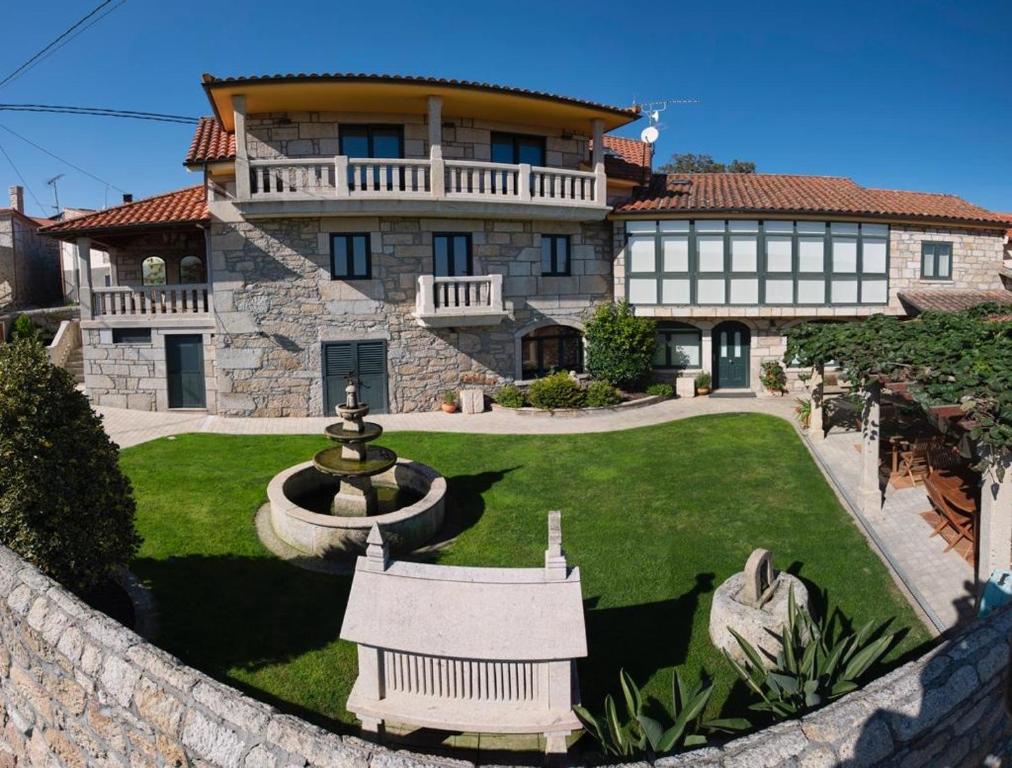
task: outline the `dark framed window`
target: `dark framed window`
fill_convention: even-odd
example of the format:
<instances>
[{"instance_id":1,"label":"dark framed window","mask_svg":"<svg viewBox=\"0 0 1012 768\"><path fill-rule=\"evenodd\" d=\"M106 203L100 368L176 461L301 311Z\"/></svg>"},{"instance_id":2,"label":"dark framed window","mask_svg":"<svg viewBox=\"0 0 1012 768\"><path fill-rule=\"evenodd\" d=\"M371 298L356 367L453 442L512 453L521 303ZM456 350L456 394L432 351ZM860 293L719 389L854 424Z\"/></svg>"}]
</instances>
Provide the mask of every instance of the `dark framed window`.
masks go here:
<instances>
[{"instance_id":1,"label":"dark framed window","mask_svg":"<svg viewBox=\"0 0 1012 768\"><path fill-rule=\"evenodd\" d=\"M332 279L350 280L365 279L371 279L371 242L369 233L335 233L330 236L331 250L331 271Z\"/></svg>"},{"instance_id":2,"label":"dark framed window","mask_svg":"<svg viewBox=\"0 0 1012 768\"><path fill-rule=\"evenodd\" d=\"M354 158L402 158L404 149L403 126L383 124L349 124L340 126L339 131L340 154Z\"/></svg>"},{"instance_id":3,"label":"dark framed window","mask_svg":"<svg viewBox=\"0 0 1012 768\"><path fill-rule=\"evenodd\" d=\"M193 284L203 284L206 280L206 274L203 260L197 256L190 255L182 258L179 263L179 282L184 285Z\"/></svg>"},{"instance_id":4,"label":"dark framed window","mask_svg":"<svg viewBox=\"0 0 1012 768\"><path fill-rule=\"evenodd\" d=\"M473 264L471 235L467 233L433 233L433 274L437 277L449 277L468 276L472 274Z\"/></svg>"},{"instance_id":5,"label":"dark framed window","mask_svg":"<svg viewBox=\"0 0 1012 768\"><path fill-rule=\"evenodd\" d=\"M114 344L150 344L152 339L151 328L114 328L112 331L112 339Z\"/></svg>"},{"instance_id":6,"label":"dark framed window","mask_svg":"<svg viewBox=\"0 0 1012 768\"><path fill-rule=\"evenodd\" d=\"M525 163L536 166L545 166L546 144L544 137L530 135L500 132L491 132L491 161L496 163L515 164Z\"/></svg>"},{"instance_id":7,"label":"dark framed window","mask_svg":"<svg viewBox=\"0 0 1012 768\"><path fill-rule=\"evenodd\" d=\"M546 276L568 276L570 272L570 235L541 235L541 275Z\"/></svg>"},{"instance_id":8,"label":"dark framed window","mask_svg":"<svg viewBox=\"0 0 1012 768\"><path fill-rule=\"evenodd\" d=\"M921 277L925 279L952 280L952 242L921 242Z\"/></svg>"},{"instance_id":9,"label":"dark framed window","mask_svg":"<svg viewBox=\"0 0 1012 768\"><path fill-rule=\"evenodd\" d=\"M557 371L583 372L583 336L579 330L570 326L550 325L535 330L524 336L521 341L522 375L524 379L540 378Z\"/></svg>"},{"instance_id":10,"label":"dark framed window","mask_svg":"<svg viewBox=\"0 0 1012 768\"><path fill-rule=\"evenodd\" d=\"M701 366L701 332L698 328L682 323L665 322L657 324L656 343L653 364L653 369L660 369L679 370L689 368L697 368Z\"/></svg>"}]
</instances>

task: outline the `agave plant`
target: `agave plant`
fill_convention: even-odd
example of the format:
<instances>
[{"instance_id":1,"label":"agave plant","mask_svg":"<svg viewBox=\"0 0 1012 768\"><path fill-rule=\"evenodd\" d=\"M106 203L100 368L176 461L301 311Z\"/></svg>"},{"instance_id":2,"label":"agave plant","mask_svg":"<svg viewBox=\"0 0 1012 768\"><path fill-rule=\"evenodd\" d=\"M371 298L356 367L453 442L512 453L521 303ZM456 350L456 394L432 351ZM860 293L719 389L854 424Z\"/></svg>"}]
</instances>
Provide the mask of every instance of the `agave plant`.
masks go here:
<instances>
[{"instance_id":1,"label":"agave plant","mask_svg":"<svg viewBox=\"0 0 1012 768\"><path fill-rule=\"evenodd\" d=\"M625 716L620 716L614 700L610 694L605 697L603 714L597 717L581 706L573 708L586 729L599 744L604 754L626 757L647 753L653 755L669 752L678 747L690 747L706 744L708 735L720 732L728 733L750 727L749 721L742 719L703 719L703 713L713 691L713 684L703 679L691 688L686 685L676 668L672 688L672 706L673 722L668 726L645 714L643 698L639 688L625 670L620 671L620 681L625 707Z\"/></svg>"},{"instance_id":2,"label":"agave plant","mask_svg":"<svg viewBox=\"0 0 1012 768\"><path fill-rule=\"evenodd\" d=\"M884 633L891 619L875 631L873 622L868 622L855 633L835 632L833 620L819 622L813 620L806 609L797 605L792 589L788 596L787 624L781 637L781 649L775 656L757 649L737 632L729 628L746 658L744 665L735 660L725 651L725 655L739 677L762 700L750 706L752 710L769 712L777 719L792 718L807 710L818 707L858 688L858 680L883 657L893 643L897 633Z\"/></svg>"}]
</instances>

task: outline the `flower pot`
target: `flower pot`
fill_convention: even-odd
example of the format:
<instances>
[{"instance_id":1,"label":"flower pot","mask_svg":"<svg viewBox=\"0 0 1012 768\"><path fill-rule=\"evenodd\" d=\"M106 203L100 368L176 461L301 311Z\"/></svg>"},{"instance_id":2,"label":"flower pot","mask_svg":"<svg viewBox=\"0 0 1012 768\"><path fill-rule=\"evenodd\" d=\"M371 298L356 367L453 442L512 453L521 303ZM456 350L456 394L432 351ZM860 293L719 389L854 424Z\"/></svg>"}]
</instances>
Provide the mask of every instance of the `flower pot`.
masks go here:
<instances>
[{"instance_id":1,"label":"flower pot","mask_svg":"<svg viewBox=\"0 0 1012 768\"><path fill-rule=\"evenodd\" d=\"M457 404L443 403L440 406L441 410L445 413L451 414L457 412Z\"/></svg>"},{"instance_id":2,"label":"flower pot","mask_svg":"<svg viewBox=\"0 0 1012 768\"><path fill-rule=\"evenodd\" d=\"M709 387L697 387L697 395L702 396L708 395L710 391Z\"/></svg>"}]
</instances>

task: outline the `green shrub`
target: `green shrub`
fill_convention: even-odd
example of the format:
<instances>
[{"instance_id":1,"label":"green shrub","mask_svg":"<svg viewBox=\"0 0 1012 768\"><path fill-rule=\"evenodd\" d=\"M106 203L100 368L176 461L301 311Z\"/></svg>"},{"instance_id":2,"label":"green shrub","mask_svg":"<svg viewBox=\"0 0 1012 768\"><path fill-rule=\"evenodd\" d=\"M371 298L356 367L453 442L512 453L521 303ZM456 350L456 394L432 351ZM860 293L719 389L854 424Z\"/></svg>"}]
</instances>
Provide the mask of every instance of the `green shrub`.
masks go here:
<instances>
[{"instance_id":1,"label":"green shrub","mask_svg":"<svg viewBox=\"0 0 1012 768\"><path fill-rule=\"evenodd\" d=\"M442 400L443 404L456 406L457 402L457 396L455 390L444 390Z\"/></svg>"},{"instance_id":2,"label":"green shrub","mask_svg":"<svg viewBox=\"0 0 1012 768\"><path fill-rule=\"evenodd\" d=\"M587 345L587 371L596 379L606 381L614 386L630 388L642 381L651 371L655 345L655 323L651 318L637 317L627 301L603 305L595 310L586 325L585 333Z\"/></svg>"},{"instance_id":3,"label":"green shrub","mask_svg":"<svg viewBox=\"0 0 1012 768\"><path fill-rule=\"evenodd\" d=\"M667 398L671 398L674 394L674 389L672 385L666 383L659 382L649 385L646 389L646 394L652 396Z\"/></svg>"},{"instance_id":4,"label":"green shrub","mask_svg":"<svg viewBox=\"0 0 1012 768\"><path fill-rule=\"evenodd\" d=\"M587 407L603 407L617 404L622 401L618 390L607 382L603 381L593 381L587 388L585 394L585 403Z\"/></svg>"},{"instance_id":5,"label":"green shrub","mask_svg":"<svg viewBox=\"0 0 1012 768\"><path fill-rule=\"evenodd\" d=\"M704 679L690 689L675 668L672 689L671 710L674 722L664 724L647 715L642 695L634 681L624 670L620 671L620 681L625 707L625 716L620 715L611 694L605 697L603 715L594 715L582 706L573 707L575 712L587 731L598 743L603 754L624 757L644 755L651 757L669 752L679 747L690 747L706 744L708 735L742 730L749 727L748 721L743 719L704 719L704 712L713 692L713 684Z\"/></svg>"},{"instance_id":6,"label":"green shrub","mask_svg":"<svg viewBox=\"0 0 1012 768\"><path fill-rule=\"evenodd\" d=\"M585 401L585 393L578 383L565 372L559 372L534 381L528 388L528 399L533 406L547 410L567 408L579 408L583 406Z\"/></svg>"},{"instance_id":7,"label":"green shrub","mask_svg":"<svg viewBox=\"0 0 1012 768\"><path fill-rule=\"evenodd\" d=\"M709 389L711 382L711 375L707 372L702 372L697 374L694 380L695 387L698 389Z\"/></svg>"},{"instance_id":8,"label":"green shrub","mask_svg":"<svg viewBox=\"0 0 1012 768\"><path fill-rule=\"evenodd\" d=\"M16 318L13 327L12 339L21 339L29 341L37 341L41 339L41 329L33 322L29 316L22 314Z\"/></svg>"},{"instance_id":9,"label":"green shrub","mask_svg":"<svg viewBox=\"0 0 1012 768\"><path fill-rule=\"evenodd\" d=\"M778 361L770 360L762 363L761 368L760 381L766 390L774 393L783 394L787 389L787 379L785 369Z\"/></svg>"},{"instance_id":10,"label":"green shrub","mask_svg":"<svg viewBox=\"0 0 1012 768\"><path fill-rule=\"evenodd\" d=\"M0 348L0 489L0 542L75 591L85 592L102 583L130 561L140 544L134 529L135 506L131 486L119 468L117 446L109 440L85 396L77 391L69 373L50 364L45 349L37 342L20 339Z\"/></svg>"},{"instance_id":11,"label":"green shrub","mask_svg":"<svg viewBox=\"0 0 1012 768\"><path fill-rule=\"evenodd\" d=\"M520 408L526 406L526 399L522 390L513 384L507 384L498 389L493 396L494 402L502 406L510 408Z\"/></svg>"}]
</instances>

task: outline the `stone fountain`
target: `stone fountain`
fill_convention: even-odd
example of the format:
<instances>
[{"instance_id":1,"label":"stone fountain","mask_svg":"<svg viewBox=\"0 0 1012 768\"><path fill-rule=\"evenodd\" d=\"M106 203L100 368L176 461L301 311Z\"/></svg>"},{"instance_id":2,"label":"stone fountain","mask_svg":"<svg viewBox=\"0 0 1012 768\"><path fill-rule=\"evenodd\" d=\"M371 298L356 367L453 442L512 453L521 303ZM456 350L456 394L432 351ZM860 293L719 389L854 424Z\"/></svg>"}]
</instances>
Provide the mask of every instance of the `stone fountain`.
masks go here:
<instances>
[{"instance_id":1,"label":"stone fountain","mask_svg":"<svg viewBox=\"0 0 1012 768\"><path fill-rule=\"evenodd\" d=\"M374 524L379 526L392 551L404 554L422 546L434 537L443 524L446 481L436 470L423 464L399 457L392 450L372 444L384 431L379 424L365 421L370 408L359 401L357 384L349 379L345 403L336 407L340 421L325 428L325 435L336 444L318 452L312 460L288 468L274 477L268 487L270 523L276 537L303 555L325 558L346 558L364 553L370 530Z\"/></svg>"}]
</instances>

